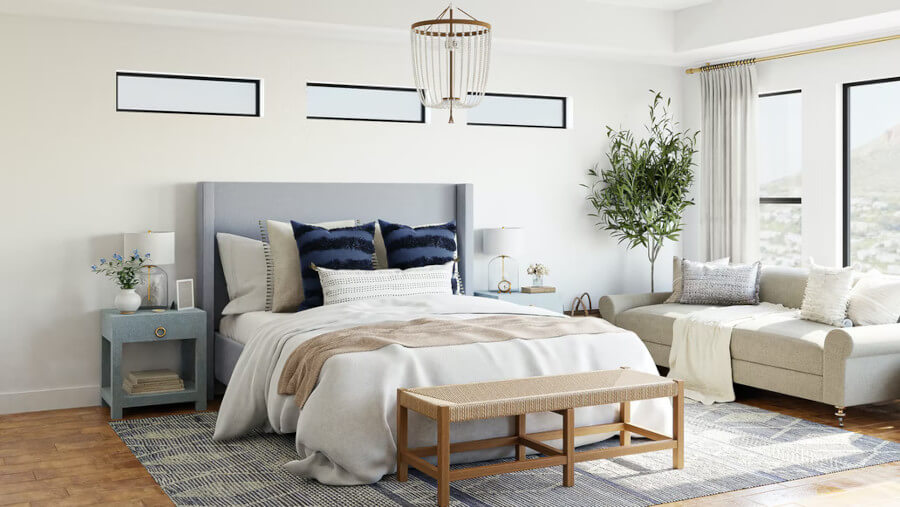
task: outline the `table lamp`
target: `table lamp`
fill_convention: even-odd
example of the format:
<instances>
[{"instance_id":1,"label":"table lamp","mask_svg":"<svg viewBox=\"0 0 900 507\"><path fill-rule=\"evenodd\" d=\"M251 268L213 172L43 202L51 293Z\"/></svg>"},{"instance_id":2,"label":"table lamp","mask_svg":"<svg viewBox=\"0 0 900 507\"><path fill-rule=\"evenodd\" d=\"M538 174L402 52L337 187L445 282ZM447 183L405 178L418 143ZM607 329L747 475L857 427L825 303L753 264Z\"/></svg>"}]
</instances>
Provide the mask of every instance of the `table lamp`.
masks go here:
<instances>
[{"instance_id":1,"label":"table lamp","mask_svg":"<svg viewBox=\"0 0 900 507\"><path fill-rule=\"evenodd\" d=\"M175 233L147 231L140 233L124 233L124 252L125 256L131 255L136 249L141 256L150 254L149 262L141 268L141 283L136 290L142 299L141 308L157 311L165 311L169 306L170 302L168 294L169 286L169 278L167 272L160 266L171 266L175 264Z\"/></svg>"},{"instance_id":2,"label":"table lamp","mask_svg":"<svg viewBox=\"0 0 900 507\"><path fill-rule=\"evenodd\" d=\"M507 293L520 290L518 281L519 271L518 264L512 256L519 253L523 238L523 229L515 227L503 227L494 229L485 229L483 236L483 252L494 256L489 263L489 290L503 293Z\"/></svg>"}]
</instances>

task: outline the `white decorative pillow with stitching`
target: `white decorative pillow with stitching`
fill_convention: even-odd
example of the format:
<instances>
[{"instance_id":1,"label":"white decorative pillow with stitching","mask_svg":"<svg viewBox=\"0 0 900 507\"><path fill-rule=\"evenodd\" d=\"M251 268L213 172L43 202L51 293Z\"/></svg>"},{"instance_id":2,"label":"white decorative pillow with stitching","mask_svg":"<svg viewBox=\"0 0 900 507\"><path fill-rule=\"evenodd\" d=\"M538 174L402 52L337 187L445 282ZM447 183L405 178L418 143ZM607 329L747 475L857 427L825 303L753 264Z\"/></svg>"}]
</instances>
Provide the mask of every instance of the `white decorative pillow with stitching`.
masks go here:
<instances>
[{"instance_id":1,"label":"white decorative pillow with stitching","mask_svg":"<svg viewBox=\"0 0 900 507\"><path fill-rule=\"evenodd\" d=\"M844 327L850 293L853 282L853 267L832 268L816 265L810 260L811 265L800 313L802 319L819 322L838 327Z\"/></svg>"},{"instance_id":2,"label":"white decorative pillow with stitching","mask_svg":"<svg viewBox=\"0 0 900 507\"><path fill-rule=\"evenodd\" d=\"M267 274L266 253L268 246L264 243L254 239L226 233L216 233L218 251L226 282L226 289L229 298L229 302L222 311L222 315L233 315L256 311L262 311L266 309L267 301Z\"/></svg>"},{"instance_id":3,"label":"white decorative pillow with stitching","mask_svg":"<svg viewBox=\"0 0 900 507\"><path fill-rule=\"evenodd\" d=\"M445 264L403 269L355 270L339 270L316 267L324 296L324 305L355 301L368 300L396 296L431 295L453 295L450 282L453 275L453 261Z\"/></svg>"}]
</instances>

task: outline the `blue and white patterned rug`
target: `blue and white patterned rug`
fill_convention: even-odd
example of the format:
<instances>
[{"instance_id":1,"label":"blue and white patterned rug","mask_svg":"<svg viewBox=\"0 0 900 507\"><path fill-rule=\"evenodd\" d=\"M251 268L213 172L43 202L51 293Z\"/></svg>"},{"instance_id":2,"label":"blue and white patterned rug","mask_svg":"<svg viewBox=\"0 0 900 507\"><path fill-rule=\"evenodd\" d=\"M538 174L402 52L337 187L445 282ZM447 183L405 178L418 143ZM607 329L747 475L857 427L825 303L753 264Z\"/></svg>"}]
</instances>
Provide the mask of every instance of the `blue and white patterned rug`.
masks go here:
<instances>
[{"instance_id":1,"label":"blue and white patterned rug","mask_svg":"<svg viewBox=\"0 0 900 507\"><path fill-rule=\"evenodd\" d=\"M640 506L671 502L900 460L899 444L736 403L709 406L689 402L686 406L686 467L682 470L671 469L671 450L577 464L575 488L562 487L560 466L451 483L452 505L475 506L587 506L591 505ZM434 481L411 468L409 481L401 484L391 475L372 485L339 488L296 477L284 471L281 465L295 458L293 435L276 435L259 432L231 442L212 442L216 413L201 413L111 422L112 427L167 494L177 505L293 505L386 506L435 505ZM618 445L617 437L597 445L602 446Z\"/></svg>"}]
</instances>

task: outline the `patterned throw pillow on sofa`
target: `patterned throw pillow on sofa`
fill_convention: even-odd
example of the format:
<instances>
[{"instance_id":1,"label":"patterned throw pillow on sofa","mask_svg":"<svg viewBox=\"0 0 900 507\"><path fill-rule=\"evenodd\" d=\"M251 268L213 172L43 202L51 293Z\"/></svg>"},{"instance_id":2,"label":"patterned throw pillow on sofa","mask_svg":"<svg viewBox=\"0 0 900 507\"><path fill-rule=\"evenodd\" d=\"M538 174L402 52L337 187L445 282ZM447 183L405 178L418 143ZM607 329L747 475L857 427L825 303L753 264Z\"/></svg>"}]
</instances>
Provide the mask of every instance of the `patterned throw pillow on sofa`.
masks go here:
<instances>
[{"instance_id":1,"label":"patterned throw pillow on sofa","mask_svg":"<svg viewBox=\"0 0 900 507\"><path fill-rule=\"evenodd\" d=\"M755 305L759 304L760 263L728 265L720 265L683 260L682 268L683 282L682 304L736 305Z\"/></svg>"}]
</instances>

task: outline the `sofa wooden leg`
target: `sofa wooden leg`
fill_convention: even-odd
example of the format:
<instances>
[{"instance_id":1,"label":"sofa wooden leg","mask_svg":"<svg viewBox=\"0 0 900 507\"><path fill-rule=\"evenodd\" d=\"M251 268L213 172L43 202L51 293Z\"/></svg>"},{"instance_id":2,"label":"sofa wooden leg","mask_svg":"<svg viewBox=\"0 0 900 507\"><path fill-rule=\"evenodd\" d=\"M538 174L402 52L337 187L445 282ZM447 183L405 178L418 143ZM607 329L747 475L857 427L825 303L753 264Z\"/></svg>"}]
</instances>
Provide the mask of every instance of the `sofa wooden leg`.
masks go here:
<instances>
[{"instance_id":1,"label":"sofa wooden leg","mask_svg":"<svg viewBox=\"0 0 900 507\"><path fill-rule=\"evenodd\" d=\"M839 427L844 427L845 407L841 406L835 406L836 410L835 415L838 419Z\"/></svg>"}]
</instances>

